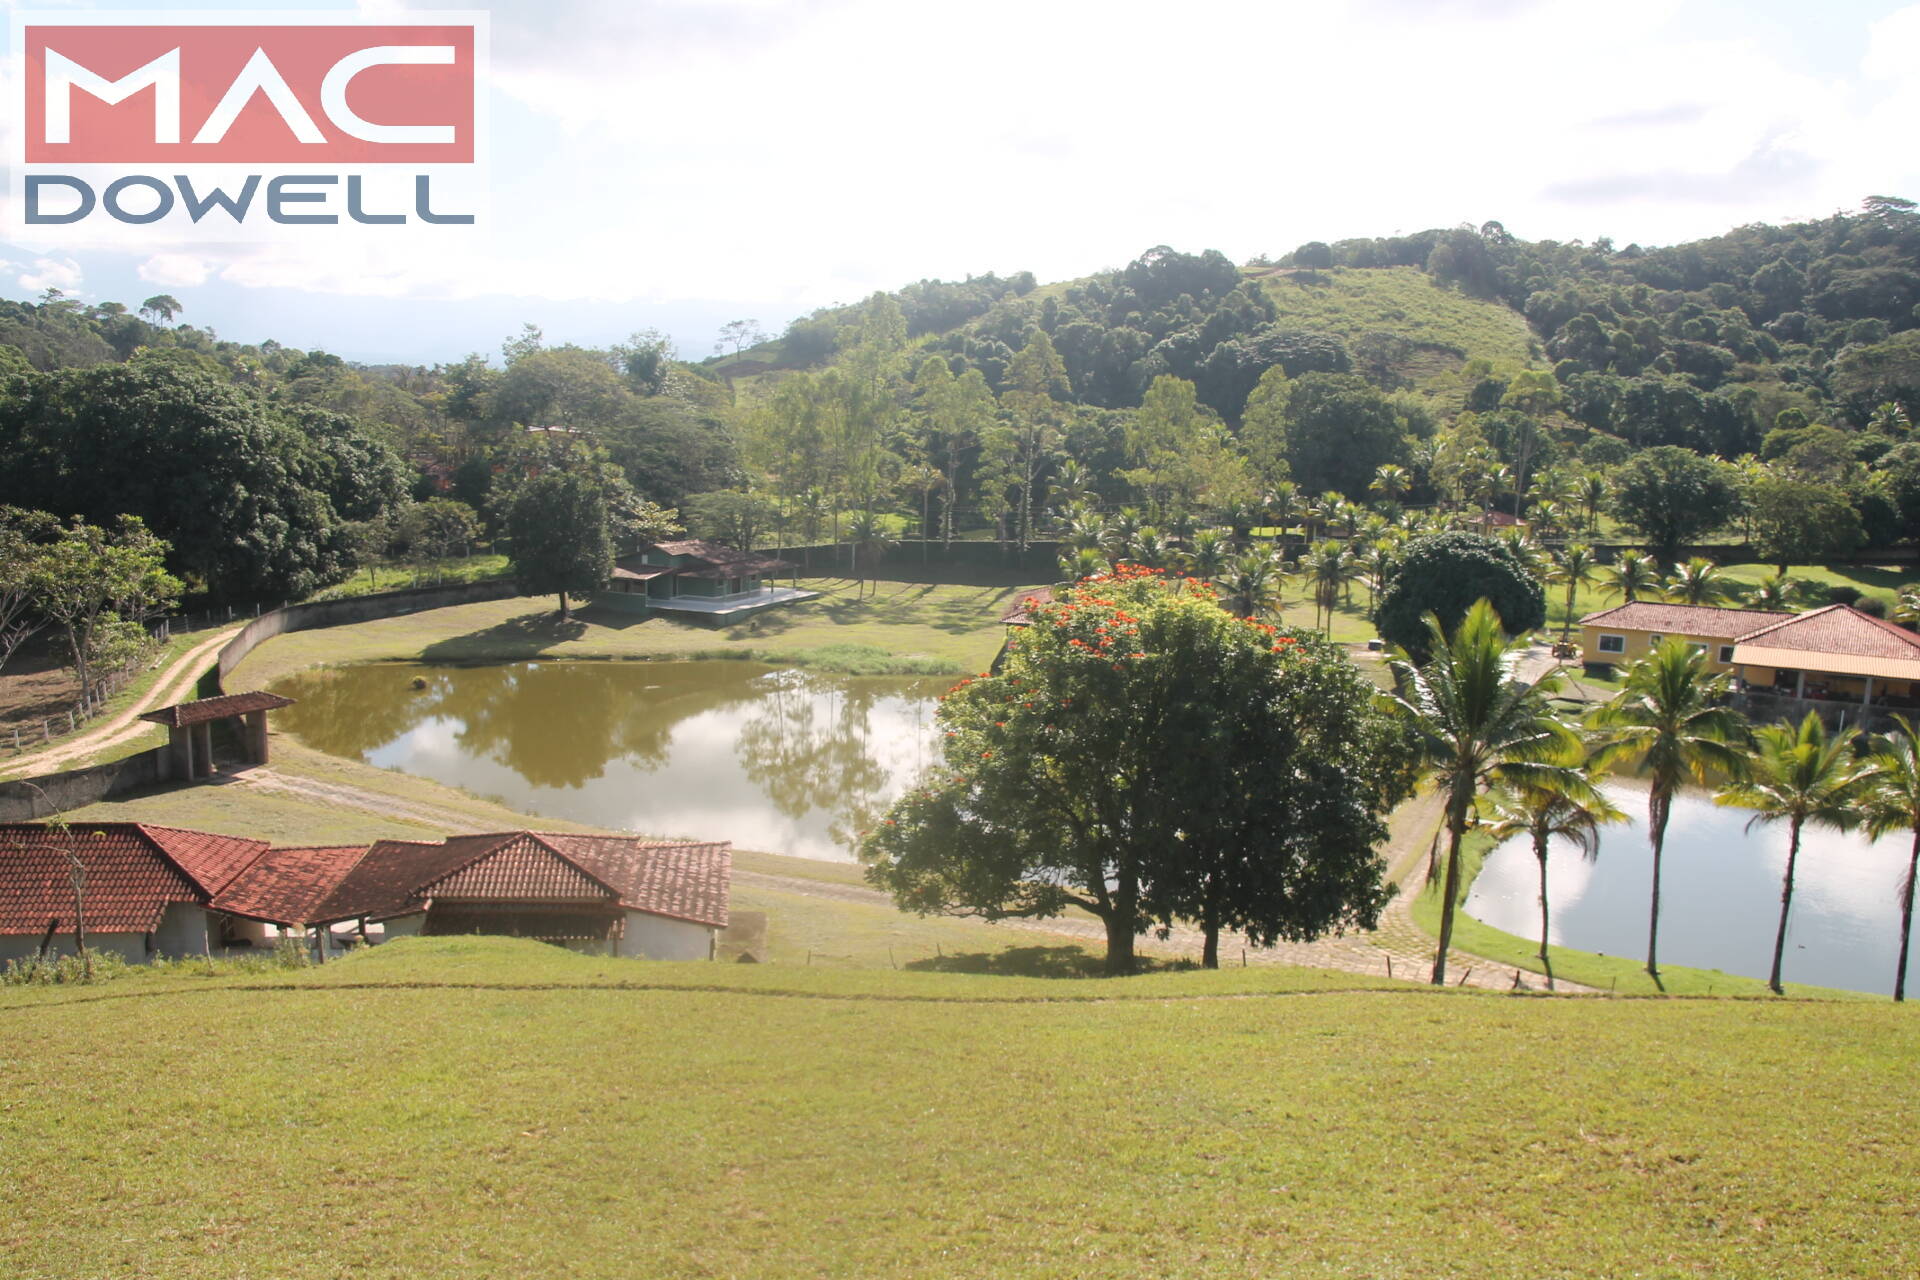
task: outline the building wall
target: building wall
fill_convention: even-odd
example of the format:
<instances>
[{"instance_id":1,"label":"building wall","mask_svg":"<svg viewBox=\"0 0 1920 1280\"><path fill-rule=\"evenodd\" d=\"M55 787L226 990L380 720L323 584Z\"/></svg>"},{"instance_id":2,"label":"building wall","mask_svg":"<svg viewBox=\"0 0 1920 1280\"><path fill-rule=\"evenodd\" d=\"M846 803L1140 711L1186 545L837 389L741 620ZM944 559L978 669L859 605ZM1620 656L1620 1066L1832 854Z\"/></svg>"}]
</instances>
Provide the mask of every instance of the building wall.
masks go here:
<instances>
[{"instance_id":1,"label":"building wall","mask_svg":"<svg viewBox=\"0 0 1920 1280\"><path fill-rule=\"evenodd\" d=\"M617 954L623 957L663 960L705 960L711 957L716 930L709 926L636 911L626 913L625 932L618 945Z\"/></svg>"},{"instance_id":2,"label":"building wall","mask_svg":"<svg viewBox=\"0 0 1920 1280\"><path fill-rule=\"evenodd\" d=\"M383 940L391 940L398 937L417 936L421 934L426 919L424 911L389 919L383 922L384 933Z\"/></svg>"},{"instance_id":3,"label":"building wall","mask_svg":"<svg viewBox=\"0 0 1920 1280\"><path fill-rule=\"evenodd\" d=\"M1582 624L1582 661L1586 663L1615 665L1625 667L1650 655L1658 646L1653 639L1656 633L1608 626ZM1733 639L1680 633L1663 633L1661 640L1679 638L1689 643L1706 646L1709 672L1716 673L1734 671L1733 663L1722 659L1722 650L1730 651L1735 643ZM1619 653L1600 649L1601 635L1624 637L1624 650Z\"/></svg>"},{"instance_id":4,"label":"building wall","mask_svg":"<svg viewBox=\"0 0 1920 1280\"><path fill-rule=\"evenodd\" d=\"M154 935L154 950L156 954L172 957L204 955L209 951L209 915L204 909L188 904L174 903L165 908L160 924Z\"/></svg>"}]
</instances>

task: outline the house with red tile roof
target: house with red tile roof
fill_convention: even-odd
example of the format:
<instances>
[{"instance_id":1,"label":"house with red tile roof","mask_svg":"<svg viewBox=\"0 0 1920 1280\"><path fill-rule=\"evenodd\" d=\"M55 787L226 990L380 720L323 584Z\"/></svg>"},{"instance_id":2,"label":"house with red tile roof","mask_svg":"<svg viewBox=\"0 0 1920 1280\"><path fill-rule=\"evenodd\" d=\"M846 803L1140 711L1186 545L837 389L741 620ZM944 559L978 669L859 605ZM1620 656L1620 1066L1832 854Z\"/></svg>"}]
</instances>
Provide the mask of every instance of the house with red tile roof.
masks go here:
<instances>
[{"instance_id":1,"label":"house with red tile roof","mask_svg":"<svg viewBox=\"0 0 1920 1280\"><path fill-rule=\"evenodd\" d=\"M1637 601L1582 617L1583 658L1588 664L1631 665L1670 638L1678 638L1706 654L1710 671L1729 674L1742 695L1817 703L1854 704L1863 710L1920 707L1920 635L1844 604L1797 614ZM1783 709L1796 716L1804 709L1789 705Z\"/></svg>"},{"instance_id":2,"label":"house with red tile roof","mask_svg":"<svg viewBox=\"0 0 1920 1280\"><path fill-rule=\"evenodd\" d=\"M664 959L710 959L729 918L730 845L721 843L647 841L636 837L514 832L459 836L438 842L382 841L370 846L269 847L266 843L129 822L57 828L36 824L0 825L0 961L71 951L75 912L72 871L76 861L84 870L82 909L90 946L114 951L131 962L270 944L269 930L318 930L331 943L341 924L364 939L376 925L384 938L412 934L500 934L538 939L597 954Z\"/></svg>"}]
</instances>

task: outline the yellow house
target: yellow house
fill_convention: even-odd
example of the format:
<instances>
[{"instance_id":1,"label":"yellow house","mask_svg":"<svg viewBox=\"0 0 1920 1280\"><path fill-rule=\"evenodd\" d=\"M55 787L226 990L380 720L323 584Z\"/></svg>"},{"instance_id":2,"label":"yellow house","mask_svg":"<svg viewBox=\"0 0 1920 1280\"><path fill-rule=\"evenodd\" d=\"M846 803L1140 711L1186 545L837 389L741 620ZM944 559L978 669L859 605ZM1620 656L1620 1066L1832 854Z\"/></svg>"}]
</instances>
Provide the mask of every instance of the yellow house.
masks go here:
<instances>
[{"instance_id":1,"label":"yellow house","mask_svg":"<svg viewBox=\"0 0 1920 1280\"><path fill-rule=\"evenodd\" d=\"M1627 666L1645 657L1668 638L1679 638L1706 652L1711 672L1734 670L1736 642L1745 635L1796 617L1789 613L1636 601L1587 615L1581 619L1584 664Z\"/></svg>"}]
</instances>

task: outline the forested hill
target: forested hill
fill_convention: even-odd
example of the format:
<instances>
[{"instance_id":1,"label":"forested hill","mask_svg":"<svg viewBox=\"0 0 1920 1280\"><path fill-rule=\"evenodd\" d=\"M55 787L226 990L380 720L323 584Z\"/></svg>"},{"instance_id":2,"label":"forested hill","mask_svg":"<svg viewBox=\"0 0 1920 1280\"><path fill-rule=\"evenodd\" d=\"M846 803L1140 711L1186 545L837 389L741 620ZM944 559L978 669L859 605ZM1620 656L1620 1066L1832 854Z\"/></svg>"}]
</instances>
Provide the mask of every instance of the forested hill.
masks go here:
<instances>
[{"instance_id":1,"label":"forested hill","mask_svg":"<svg viewBox=\"0 0 1920 1280\"><path fill-rule=\"evenodd\" d=\"M1389 238L1307 243L1278 261L1236 266L1218 252L1183 253L1161 246L1121 269L1062 284L1036 286L1031 275L922 282L893 294L912 337L980 372L997 392L1030 325L1046 331L1064 363L1072 401L1103 407L1135 407L1160 373L1193 380L1202 401L1233 421L1263 370L1360 372L1384 392L1412 388L1438 396L1441 413L1462 407L1479 378L1456 376L1472 361L1477 375L1551 366L1575 421L1639 444L1677 444L1731 456L1755 449L1782 409L1864 426L1889 399L1913 412L1919 383L1920 220L1911 201L1874 196L1858 211L1788 226L1748 225L1713 238L1664 248L1521 240L1496 222ZM749 370L807 368L828 360L854 324L857 308L838 308L795 321L782 340L738 356Z\"/></svg>"}]
</instances>

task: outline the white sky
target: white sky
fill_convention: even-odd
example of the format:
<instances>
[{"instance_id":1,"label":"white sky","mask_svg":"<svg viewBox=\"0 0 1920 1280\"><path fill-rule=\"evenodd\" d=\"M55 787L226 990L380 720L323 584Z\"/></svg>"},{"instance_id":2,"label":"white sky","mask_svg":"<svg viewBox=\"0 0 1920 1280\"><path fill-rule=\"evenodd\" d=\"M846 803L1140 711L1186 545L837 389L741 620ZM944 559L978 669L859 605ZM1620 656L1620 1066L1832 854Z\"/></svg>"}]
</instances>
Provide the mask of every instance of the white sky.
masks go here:
<instances>
[{"instance_id":1,"label":"white sky","mask_svg":"<svg viewBox=\"0 0 1920 1280\"><path fill-rule=\"evenodd\" d=\"M513 0L493 5L493 243L411 241L394 250L331 243L313 250L185 243L135 255L0 245L0 292L28 297L50 284L87 296L130 298L151 286L180 294L191 318L254 326L281 317L329 331L292 337L352 353L363 318L454 298L487 317L503 298L551 331L668 327L694 357L711 345L711 315L756 314L771 328L795 314L923 277L1031 269L1045 281L1121 264L1151 244L1277 255L1301 242L1498 219L1522 237L1671 243L1746 222L1823 215L1873 194L1920 195L1920 5L1652 0L1369 0L1305 3L840 0L623 3L618 0ZM446 351L395 352L411 359L454 358L472 344L453 322ZM3 93L15 102L18 65L9 60ZM385 17L404 7L364 0L362 10Z\"/></svg>"}]
</instances>

